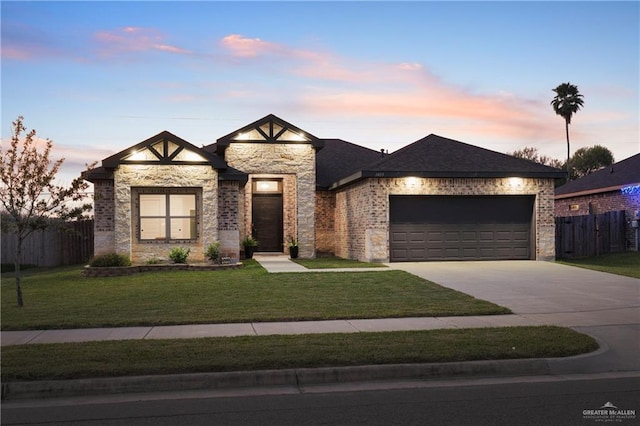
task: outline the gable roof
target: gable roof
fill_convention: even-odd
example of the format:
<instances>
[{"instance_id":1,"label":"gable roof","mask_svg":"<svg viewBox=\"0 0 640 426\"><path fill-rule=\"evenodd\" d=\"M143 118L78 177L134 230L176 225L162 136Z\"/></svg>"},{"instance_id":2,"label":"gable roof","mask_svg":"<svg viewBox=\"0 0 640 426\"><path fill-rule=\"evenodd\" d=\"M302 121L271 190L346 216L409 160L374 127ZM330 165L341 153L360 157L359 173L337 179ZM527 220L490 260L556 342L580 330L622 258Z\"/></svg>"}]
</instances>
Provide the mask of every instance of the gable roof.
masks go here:
<instances>
[{"instance_id":1,"label":"gable roof","mask_svg":"<svg viewBox=\"0 0 640 426\"><path fill-rule=\"evenodd\" d=\"M102 160L101 166L81 173L82 178L91 182L101 179L113 179L113 170L121 164L151 164L156 165L179 164L185 164L208 165L218 170L221 174L221 178L232 180L247 180L246 174L237 170L228 167L224 160L215 154L198 147L167 131L163 131L156 135Z\"/></svg>"},{"instance_id":2,"label":"gable roof","mask_svg":"<svg viewBox=\"0 0 640 426\"><path fill-rule=\"evenodd\" d=\"M216 142L216 150L218 155L223 156L226 148L233 142L268 143L310 143L317 150L322 149L323 145L322 140L274 115L269 113L268 115L254 122L228 134L220 138Z\"/></svg>"},{"instance_id":3,"label":"gable roof","mask_svg":"<svg viewBox=\"0 0 640 426\"><path fill-rule=\"evenodd\" d=\"M361 168L378 160L384 155L380 152L339 139L323 139L324 144L324 148L316 153L316 186L320 188L329 188L333 183L354 173L361 169Z\"/></svg>"},{"instance_id":4,"label":"gable roof","mask_svg":"<svg viewBox=\"0 0 640 426\"><path fill-rule=\"evenodd\" d=\"M372 177L465 177L469 178L498 177L562 178L564 174L561 170L501 153L489 150L432 134L431 134L381 159L364 167L359 171L335 183L331 188L337 188L361 179Z\"/></svg>"},{"instance_id":5,"label":"gable roof","mask_svg":"<svg viewBox=\"0 0 640 426\"><path fill-rule=\"evenodd\" d=\"M226 169L227 165L221 158L206 151L167 131L162 132L135 145L102 160L102 166L106 168L114 168L121 164L199 164L210 165L217 169Z\"/></svg>"},{"instance_id":6,"label":"gable roof","mask_svg":"<svg viewBox=\"0 0 640 426\"><path fill-rule=\"evenodd\" d=\"M626 159L568 183L555 189L555 193L557 199L603 192L614 191L630 184L640 184L640 153Z\"/></svg>"}]
</instances>

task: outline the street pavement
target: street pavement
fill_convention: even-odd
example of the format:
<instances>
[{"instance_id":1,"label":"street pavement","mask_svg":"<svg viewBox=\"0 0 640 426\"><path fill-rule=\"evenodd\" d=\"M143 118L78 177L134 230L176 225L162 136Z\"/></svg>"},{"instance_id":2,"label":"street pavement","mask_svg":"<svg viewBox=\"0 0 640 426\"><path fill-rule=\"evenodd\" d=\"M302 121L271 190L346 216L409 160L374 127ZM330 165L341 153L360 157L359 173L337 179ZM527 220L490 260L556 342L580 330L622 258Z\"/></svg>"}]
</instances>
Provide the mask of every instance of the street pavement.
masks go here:
<instances>
[{"instance_id":1,"label":"street pavement","mask_svg":"<svg viewBox=\"0 0 640 426\"><path fill-rule=\"evenodd\" d=\"M232 385L264 383L275 385L292 380L298 383L305 381L325 383L354 380L383 379L416 376L474 374L548 374L597 373L617 371L640 371L640 280L548 262L524 261L487 261L483 262L444 262L394 263L385 268L364 268L338 270L374 273L391 269L403 270L439 284L509 308L515 314L503 315L421 318L409 318L221 324L53 330L2 331L1 346L103 340L166 339L281 334L335 333L516 326L527 325L552 325L565 326L590 335L597 339L601 347L596 352L575 357L538 360L514 360L420 365L416 366L366 366L355 368L299 369L294 372L288 371L237 373L230 380L228 372L224 379ZM327 272L336 270L309 270L291 261L284 255L256 254L255 258L269 273L311 272ZM144 382L155 389L179 385L183 388L205 383L209 386L217 380L215 374L156 379ZM3 396L38 393L33 390L21 390L13 383L11 391L3 383ZM101 386L116 391L121 381L104 383L110 379L102 379ZM47 383L48 392L64 392L66 384L56 391ZM129 380L123 389L139 389Z\"/></svg>"}]
</instances>

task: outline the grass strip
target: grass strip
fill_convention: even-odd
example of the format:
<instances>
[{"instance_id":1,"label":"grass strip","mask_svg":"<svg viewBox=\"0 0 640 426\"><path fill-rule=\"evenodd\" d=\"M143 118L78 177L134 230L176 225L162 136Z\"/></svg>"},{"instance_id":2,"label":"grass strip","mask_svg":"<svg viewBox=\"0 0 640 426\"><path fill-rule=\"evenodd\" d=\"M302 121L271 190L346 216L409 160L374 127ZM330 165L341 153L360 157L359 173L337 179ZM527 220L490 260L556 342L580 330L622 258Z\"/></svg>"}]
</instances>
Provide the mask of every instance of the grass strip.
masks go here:
<instances>
[{"instance_id":1,"label":"grass strip","mask_svg":"<svg viewBox=\"0 0 640 426\"><path fill-rule=\"evenodd\" d=\"M588 258L576 259L565 259L557 261L558 263L604 272L631 277L636 278L640 278L640 252L624 252L622 253L616 253L606 254Z\"/></svg>"},{"instance_id":2,"label":"grass strip","mask_svg":"<svg viewBox=\"0 0 640 426\"><path fill-rule=\"evenodd\" d=\"M596 350L598 346L594 339L567 328L552 326L528 326L497 328L462 329L342 334L281 335L171 340L143 340L8 346L2 349L2 381L20 381L209 372L242 371L252 370L407 363L419 363L571 356Z\"/></svg>"},{"instance_id":3,"label":"grass strip","mask_svg":"<svg viewBox=\"0 0 640 426\"><path fill-rule=\"evenodd\" d=\"M251 260L244 269L221 271L193 271L151 272L122 277L96 278L83 277L80 266L25 271L23 279L24 307L19 309L16 304L14 281L3 274L1 306L2 330L47 329L218 323L374 318L480 315L511 313L508 309L444 287L402 271L358 272L333 272L269 274L255 262Z\"/></svg>"},{"instance_id":4,"label":"grass strip","mask_svg":"<svg viewBox=\"0 0 640 426\"><path fill-rule=\"evenodd\" d=\"M346 268L375 268L386 267L386 265L378 263L371 263L335 257L320 257L315 259L291 259L296 263L301 265L309 269L323 269Z\"/></svg>"}]
</instances>

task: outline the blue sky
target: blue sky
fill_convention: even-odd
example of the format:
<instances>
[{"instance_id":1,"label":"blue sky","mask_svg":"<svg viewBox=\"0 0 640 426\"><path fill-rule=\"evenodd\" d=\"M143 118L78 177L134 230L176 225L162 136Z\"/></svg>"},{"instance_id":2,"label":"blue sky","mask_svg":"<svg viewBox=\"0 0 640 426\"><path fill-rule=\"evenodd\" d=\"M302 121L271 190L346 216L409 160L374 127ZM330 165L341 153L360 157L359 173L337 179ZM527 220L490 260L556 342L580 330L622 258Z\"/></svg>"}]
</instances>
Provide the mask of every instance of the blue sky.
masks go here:
<instances>
[{"instance_id":1,"label":"blue sky","mask_svg":"<svg viewBox=\"0 0 640 426\"><path fill-rule=\"evenodd\" d=\"M639 98L640 8L636 2L152 2L2 2L2 144L11 136L11 121L23 114L27 127L54 141L53 157L65 156L64 177L77 175L86 163L99 160L167 129L200 147L272 112L318 137L340 138L374 149L394 150L433 133L504 153L534 145L544 155L562 159L566 154L563 120L550 107L554 87L568 81L577 85L584 96L584 108L575 115L571 127L572 149L600 144L610 148L618 161L640 152Z\"/></svg>"}]
</instances>

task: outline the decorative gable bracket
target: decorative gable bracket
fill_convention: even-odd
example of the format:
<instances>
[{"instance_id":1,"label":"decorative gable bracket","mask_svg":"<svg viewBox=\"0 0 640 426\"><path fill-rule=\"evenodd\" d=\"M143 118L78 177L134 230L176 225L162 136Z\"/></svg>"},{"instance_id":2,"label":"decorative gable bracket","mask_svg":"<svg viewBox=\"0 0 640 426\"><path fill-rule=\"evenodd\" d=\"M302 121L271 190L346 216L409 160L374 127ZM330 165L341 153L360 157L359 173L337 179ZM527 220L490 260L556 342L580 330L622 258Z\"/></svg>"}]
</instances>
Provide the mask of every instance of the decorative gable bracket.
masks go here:
<instances>
[{"instance_id":1,"label":"decorative gable bracket","mask_svg":"<svg viewBox=\"0 0 640 426\"><path fill-rule=\"evenodd\" d=\"M324 145L323 141L272 114L269 114L263 118L231 133L217 140L216 146L218 155L223 156L226 149L231 143L236 142L263 143L294 144L306 143L310 144L317 150L321 149Z\"/></svg>"},{"instance_id":2,"label":"decorative gable bracket","mask_svg":"<svg viewBox=\"0 0 640 426\"><path fill-rule=\"evenodd\" d=\"M227 166L223 160L217 156L207 152L178 137L167 131L165 131L142 142L103 160L101 165L106 168L116 168L121 164L140 164L161 165L178 164L201 165L209 165L217 169L225 170Z\"/></svg>"}]
</instances>

